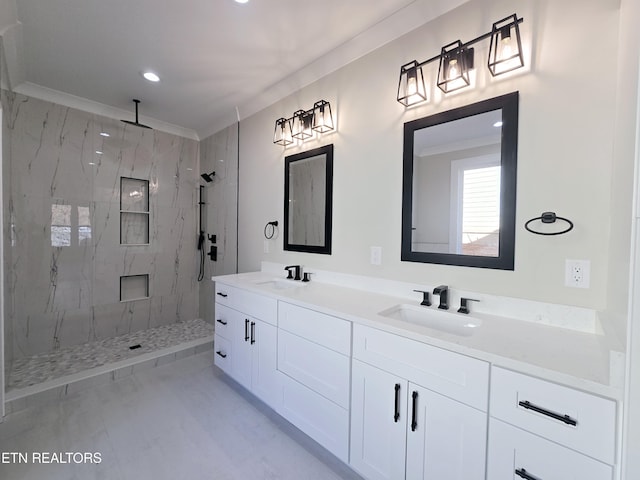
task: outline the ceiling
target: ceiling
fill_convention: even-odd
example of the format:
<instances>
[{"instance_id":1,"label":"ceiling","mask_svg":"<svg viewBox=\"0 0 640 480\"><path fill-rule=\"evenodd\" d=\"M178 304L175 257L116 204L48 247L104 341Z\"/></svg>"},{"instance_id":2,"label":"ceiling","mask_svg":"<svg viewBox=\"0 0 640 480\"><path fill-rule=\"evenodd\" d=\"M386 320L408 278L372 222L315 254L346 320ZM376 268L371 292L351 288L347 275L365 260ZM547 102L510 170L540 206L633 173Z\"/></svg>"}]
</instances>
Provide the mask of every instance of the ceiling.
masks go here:
<instances>
[{"instance_id":1,"label":"ceiling","mask_svg":"<svg viewBox=\"0 0 640 480\"><path fill-rule=\"evenodd\" d=\"M244 118L334 70L453 8L467 0L251 0L244 5L231 0L45 0L15 0L21 33L19 53L23 81L13 87L25 93L53 91L117 109L128 111L133 117L133 98L140 99L141 122L149 118L194 132L195 138L202 138L234 122L238 116ZM145 70L155 71L162 80L152 85L140 75Z\"/></svg>"}]
</instances>

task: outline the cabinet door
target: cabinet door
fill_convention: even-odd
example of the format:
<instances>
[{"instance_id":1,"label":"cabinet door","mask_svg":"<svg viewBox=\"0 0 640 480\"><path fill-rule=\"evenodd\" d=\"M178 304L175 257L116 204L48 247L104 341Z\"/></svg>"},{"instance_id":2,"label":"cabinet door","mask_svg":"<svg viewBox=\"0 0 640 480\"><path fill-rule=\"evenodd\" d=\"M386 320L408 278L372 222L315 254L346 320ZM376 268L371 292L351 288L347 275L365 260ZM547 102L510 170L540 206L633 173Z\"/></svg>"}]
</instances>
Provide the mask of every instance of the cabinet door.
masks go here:
<instances>
[{"instance_id":1,"label":"cabinet door","mask_svg":"<svg viewBox=\"0 0 640 480\"><path fill-rule=\"evenodd\" d=\"M267 323L254 319L250 322L250 339L252 364L251 381L251 388L253 393L269 405L275 408L275 404L278 397L276 366L277 353L276 349L277 337L277 328Z\"/></svg>"},{"instance_id":2,"label":"cabinet door","mask_svg":"<svg viewBox=\"0 0 640 480\"><path fill-rule=\"evenodd\" d=\"M230 375L247 389L251 390L252 364L251 358L252 350L250 340L250 329L252 318L232 309L233 314L230 320L233 322L232 331L232 345L231 349L233 353L231 361L231 370Z\"/></svg>"},{"instance_id":3,"label":"cabinet door","mask_svg":"<svg viewBox=\"0 0 640 480\"><path fill-rule=\"evenodd\" d=\"M485 476L485 463L487 420L487 414L463 404L416 385L409 383L408 392L408 420L406 471L406 480L483 480Z\"/></svg>"},{"instance_id":4,"label":"cabinet door","mask_svg":"<svg viewBox=\"0 0 640 480\"><path fill-rule=\"evenodd\" d=\"M358 361L354 360L352 366L351 441L350 465L368 480L398 480L405 478L405 457L407 414L407 395L408 381Z\"/></svg>"}]
</instances>

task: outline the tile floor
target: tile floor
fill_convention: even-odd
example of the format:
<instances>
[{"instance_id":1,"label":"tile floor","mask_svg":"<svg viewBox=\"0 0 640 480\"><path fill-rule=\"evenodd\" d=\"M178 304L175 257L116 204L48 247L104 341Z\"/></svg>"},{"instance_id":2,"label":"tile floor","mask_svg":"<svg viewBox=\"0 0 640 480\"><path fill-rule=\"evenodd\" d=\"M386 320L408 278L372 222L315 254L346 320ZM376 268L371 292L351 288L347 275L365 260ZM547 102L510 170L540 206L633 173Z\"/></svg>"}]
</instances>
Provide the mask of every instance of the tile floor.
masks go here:
<instances>
[{"instance_id":1,"label":"tile floor","mask_svg":"<svg viewBox=\"0 0 640 480\"><path fill-rule=\"evenodd\" d=\"M114 480L213 479L217 480L292 479L317 480L356 479L360 478L334 457L227 378L213 364L213 352L209 351L154 368L144 370L116 381L71 395L62 400L38 407L33 407L7 416L0 425L0 478L16 480L84 480L99 479ZM49 463L43 464L33 463L33 453L59 453L64 460L67 452L100 453L100 464ZM8 452L26 453L27 463L6 463Z\"/></svg>"}]
</instances>

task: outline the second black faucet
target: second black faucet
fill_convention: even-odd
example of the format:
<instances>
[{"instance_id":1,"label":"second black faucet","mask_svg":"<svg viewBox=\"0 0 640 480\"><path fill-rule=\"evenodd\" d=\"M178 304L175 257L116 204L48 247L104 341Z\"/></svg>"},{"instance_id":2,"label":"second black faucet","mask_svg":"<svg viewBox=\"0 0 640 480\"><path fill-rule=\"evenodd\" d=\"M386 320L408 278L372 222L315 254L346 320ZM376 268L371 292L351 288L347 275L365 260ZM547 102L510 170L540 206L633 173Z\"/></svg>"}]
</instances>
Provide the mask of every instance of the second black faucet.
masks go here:
<instances>
[{"instance_id":1,"label":"second black faucet","mask_svg":"<svg viewBox=\"0 0 640 480\"><path fill-rule=\"evenodd\" d=\"M449 309L448 298L448 286L445 285L441 285L433 289L433 294L439 295L440 302L438 308L441 309L445 309L445 310Z\"/></svg>"},{"instance_id":2,"label":"second black faucet","mask_svg":"<svg viewBox=\"0 0 640 480\"><path fill-rule=\"evenodd\" d=\"M292 265L290 266L286 266L284 269L288 271L288 274L287 279L301 280L301 266L299 265ZM293 277L292 273L292 268L295 273Z\"/></svg>"}]
</instances>

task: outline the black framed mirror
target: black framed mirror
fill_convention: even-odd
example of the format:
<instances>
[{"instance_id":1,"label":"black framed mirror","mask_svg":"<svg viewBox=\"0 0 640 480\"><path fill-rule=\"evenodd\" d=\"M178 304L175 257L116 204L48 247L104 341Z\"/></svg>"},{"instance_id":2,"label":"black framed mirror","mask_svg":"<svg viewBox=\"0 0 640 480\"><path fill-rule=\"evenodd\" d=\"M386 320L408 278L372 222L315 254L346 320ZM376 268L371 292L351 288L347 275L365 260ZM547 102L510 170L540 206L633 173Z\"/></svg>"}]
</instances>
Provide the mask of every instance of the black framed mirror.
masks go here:
<instances>
[{"instance_id":1,"label":"black framed mirror","mask_svg":"<svg viewBox=\"0 0 640 480\"><path fill-rule=\"evenodd\" d=\"M332 224L332 191L333 169L333 144L285 157L284 198L284 250L324 254L331 254Z\"/></svg>"},{"instance_id":2,"label":"black framed mirror","mask_svg":"<svg viewBox=\"0 0 640 480\"><path fill-rule=\"evenodd\" d=\"M404 128L401 260L407 261L510 270L514 269L515 218L518 122L518 92L512 93L405 123Z\"/></svg>"}]
</instances>

